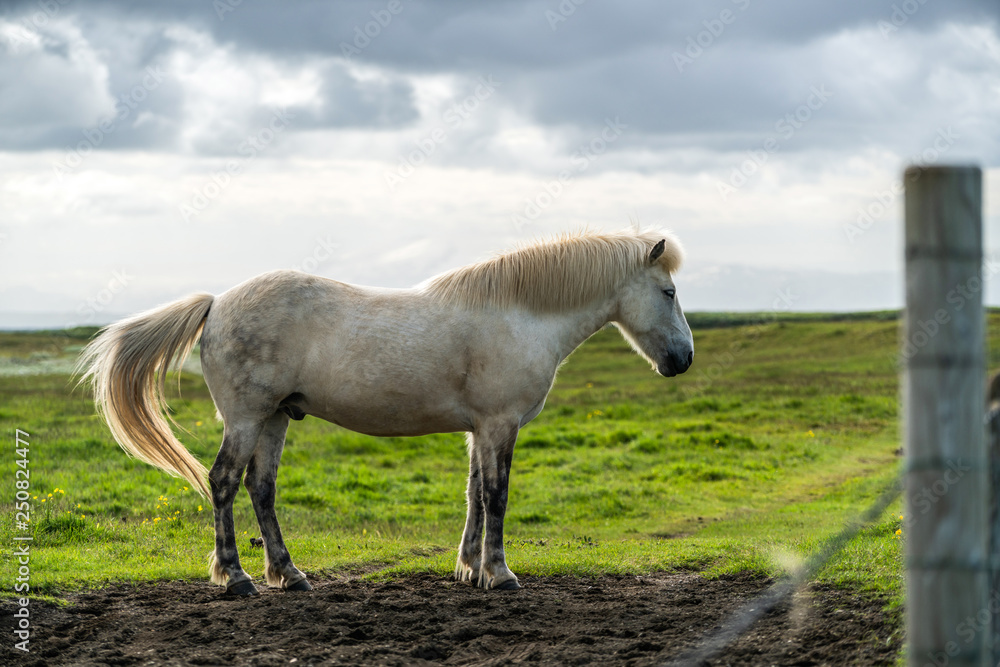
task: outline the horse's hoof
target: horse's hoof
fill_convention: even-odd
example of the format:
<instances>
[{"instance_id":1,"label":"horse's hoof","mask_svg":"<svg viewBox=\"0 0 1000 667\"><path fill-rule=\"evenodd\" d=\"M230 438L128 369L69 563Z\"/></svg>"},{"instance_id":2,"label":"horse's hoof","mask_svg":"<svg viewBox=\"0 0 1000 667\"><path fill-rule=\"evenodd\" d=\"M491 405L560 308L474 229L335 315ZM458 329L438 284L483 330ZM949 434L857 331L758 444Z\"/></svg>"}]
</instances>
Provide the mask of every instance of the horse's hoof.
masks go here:
<instances>
[{"instance_id":1,"label":"horse's hoof","mask_svg":"<svg viewBox=\"0 0 1000 667\"><path fill-rule=\"evenodd\" d=\"M259 592L254 585L251 580L245 580L228 587L226 593L229 595L245 597L252 596L258 596Z\"/></svg>"},{"instance_id":2,"label":"horse's hoof","mask_svg":"<svg viewBox=\"0 0 1000 667\"><path fill-rule=\"evenodd\" d=\"M517 590L521 588L519 584L516 579L511 579L503 582L493 587L495 591L496 590Z\"/></svg>"},{"instance_id":3,"label":"horse's hoof","mask_svg":"<svg viewBox=\"0 0 1000 667\"><path fill-rule=\"evenodd\" d=\"M464 582L468 582L473 586L478 586L479 576L479 569L474 569L468 566L460 565L456 569L454 575L455 581L460 583Z\"/></svg>"},{"instance_id":4,"label":"horse's hoof","mask_svg":"<svg viewBox=\"0 0 1000 667\"><path fill-rule=\"evenodd\" d=\"M309 591L313 589L312 585L308 581L307 579L303 579L289 586L284 589L286 591L294 591L298 592L305 591Z\"/></svg>"}]
</instances>

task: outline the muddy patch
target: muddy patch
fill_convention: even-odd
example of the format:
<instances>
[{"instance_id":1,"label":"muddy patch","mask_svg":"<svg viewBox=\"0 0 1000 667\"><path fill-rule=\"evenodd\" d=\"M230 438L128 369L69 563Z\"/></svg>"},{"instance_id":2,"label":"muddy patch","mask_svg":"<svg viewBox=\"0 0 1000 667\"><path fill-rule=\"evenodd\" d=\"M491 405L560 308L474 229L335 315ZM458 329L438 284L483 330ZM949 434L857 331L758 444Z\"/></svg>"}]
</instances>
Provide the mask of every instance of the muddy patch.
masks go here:
<instances>
[{"instance_id":1,"label":"muddy patch","mask_svg":"<svg viewBox=\"0 0 1000 667\"><path fill-rule=\"evenodd\" d=\"M6 648L4 664L33 665L431 665L588 664L663 665L697 645L743 603L764 591L770 581L749 576L732 576L710 581L693 574L663 574L650 576L558 577L521 577L522 591L486 592L436 575L422 574L387 582L368 582L356 578L310 577L316 587L312 592L288 594L268 588L258 598L232 599L207 582L161 582L134 586L121 584L68 596L68 607L32 602L30 654ZM814 586L765 616L710 665L773 665L894 664L902 643L899 615L884 613L885 600ZM9 646L12 603L2 603Z\"/></svg>"}]
</instances>

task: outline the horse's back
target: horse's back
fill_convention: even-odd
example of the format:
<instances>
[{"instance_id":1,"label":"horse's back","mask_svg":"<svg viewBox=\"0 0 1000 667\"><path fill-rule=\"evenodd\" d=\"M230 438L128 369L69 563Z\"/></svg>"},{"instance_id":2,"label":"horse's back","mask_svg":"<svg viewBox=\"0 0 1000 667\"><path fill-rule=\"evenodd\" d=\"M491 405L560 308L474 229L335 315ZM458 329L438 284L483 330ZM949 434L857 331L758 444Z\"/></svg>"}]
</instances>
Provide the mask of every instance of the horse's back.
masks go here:
<instances>
[{"instance_id":1,"label":"horse's back","mask_svg":"<svg viewBox=\"0 0 1000 667\"><path fill-rule=\"evenodd\" d=\"M273 412L282 401L294 400L296 413L312 414L355 430L378 434L464 430L468 427L457 400L464 377L461 343L461 324L418 302L415 291L364 288L294 271L277 271L260 275L219 296L208 316L202 338L202 362L206 381L222 414L245 413L251 416Z\"/></svg>"}]
</instances>

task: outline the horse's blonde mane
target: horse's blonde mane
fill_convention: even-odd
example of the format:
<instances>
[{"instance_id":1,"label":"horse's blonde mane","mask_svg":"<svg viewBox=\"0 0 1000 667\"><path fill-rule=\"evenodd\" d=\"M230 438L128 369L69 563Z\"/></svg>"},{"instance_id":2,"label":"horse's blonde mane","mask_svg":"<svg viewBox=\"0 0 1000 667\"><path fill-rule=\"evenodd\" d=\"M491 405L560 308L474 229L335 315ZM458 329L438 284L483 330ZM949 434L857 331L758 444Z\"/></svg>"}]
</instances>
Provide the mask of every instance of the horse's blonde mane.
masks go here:
<instances>
[{"instance_id":1,"label":"horse's blonde mane","mask_svg":"<svg viewBox=\"0 0 1000 667\"><path fill-rule=\"evenodd\" d=\"M634 229L611 233L581 231L525 244L482 262L458 268L429 279L419 287L426 293L470 308L493 307L505 308L520 306L536 312L543 312L578 307L600 298L606 298L615 291L637 271L648 266L649 253L662 238L666 241L664 251L657 262L671 274L679 269L683 256L681 245L672 234L652 230L640 231Z\"/></svg>"}]
</instances>

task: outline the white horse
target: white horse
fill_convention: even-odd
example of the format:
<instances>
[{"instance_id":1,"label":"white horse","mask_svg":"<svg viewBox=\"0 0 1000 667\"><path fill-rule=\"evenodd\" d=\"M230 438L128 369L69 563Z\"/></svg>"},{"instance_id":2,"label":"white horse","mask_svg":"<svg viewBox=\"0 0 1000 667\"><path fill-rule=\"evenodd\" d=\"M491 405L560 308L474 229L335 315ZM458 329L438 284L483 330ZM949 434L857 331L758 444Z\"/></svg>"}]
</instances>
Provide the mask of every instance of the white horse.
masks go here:
<instances>
[{"instance_id":1,"label":"white horse","mask_svg":"<svg viewBox=\"0 0 1000 667\"><path fill-rule=\"evenodd\" d=\"M213 501L216 539L210 558L211 579L236 595L255 595L258 591L240 564L231 509L241 478L249 492L265 546L265 578L269 585L297 591L312 589L304 574L293 565L275 514L276 477L289 420L311 415L362 433L380 436L412 436L441 432L467 432L470 463L467 518L454 576L485 588L516 589L519 582L504 561L503 522L507 504L509 470L518 430L540 413L559 366L574 349L608 322L615 324L635 349L664 377L686 372L693 360L693 338L675 293L673 277L683 257L679 243L669 234L633 230L615 233L579 233L529 245L479 263L449 271L409 290L360 287L286 269L262 274L220 295L197 294L108 326L85 350L80 363L83 379L92 381L96 405L119 444L135 457L186 479ZM200 335L203 375L225 426L222 445L206 480L206 469L178 441L164 417L163 381L167 370L182 363Z\"/></svg>"}]
</instances>

